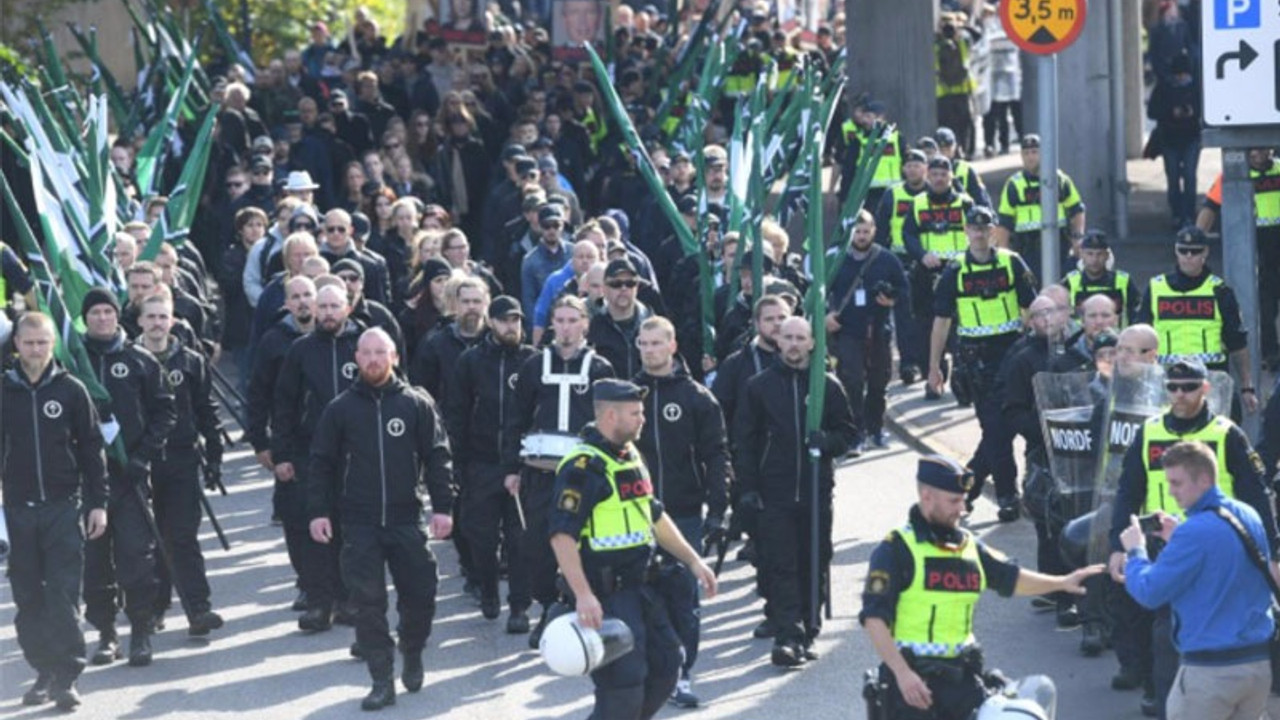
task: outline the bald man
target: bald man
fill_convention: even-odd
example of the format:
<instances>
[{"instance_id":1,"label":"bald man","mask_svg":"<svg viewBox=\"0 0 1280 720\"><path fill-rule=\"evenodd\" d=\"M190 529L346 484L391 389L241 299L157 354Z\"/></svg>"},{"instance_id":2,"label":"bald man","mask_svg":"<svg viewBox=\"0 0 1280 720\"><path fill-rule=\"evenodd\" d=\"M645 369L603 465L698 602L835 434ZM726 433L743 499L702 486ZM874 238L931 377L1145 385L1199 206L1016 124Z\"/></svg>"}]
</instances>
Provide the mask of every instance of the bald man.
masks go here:
<instances>
[{"instance_id":1,"label":"bald man","mask_svg":"<svg viewBox=\"0 0 1280 720\"><path fill-rule=\"evenodd\" d=\"M1071 372L1088 371L1094 369L1093 352L1095 338L1105 331L1116 331L1119 321L1114 302L1109 296L1099 294L1088 297L1080 304L1079 308L1082 325L1081 329L1066 339L1064 352L1054 358L1049 369L1054 372Z\"/></svg>"},{"instance_id":2,"label":"bald man","mask_svg":"<svg viewBox=\"0 0 1280 720\"><path fill-rule=\"evenodd\" d=\"M399 360L394 341L379 327L362 333L355 356L360 378L328 404L321 415L311 448L311 481L307 490L311 538L325 547L336 545L335 518L342 517L341 568L355 614L356 641L363 653L374 687L361 703L362 710L376 710L395 703L393 642L386 615L388 603L384 568L389 568L397 595L399 645L404 659L401 679L408 692L421 690L424 674L421 655L431 631L436 602L437 566L420 520L423 490L431 497L430 532L433 537L444 540L453 531L450 511L453 501L451 456L443 420L429 395L397 378L394 371Z\"/></svg>"}]
</instances>

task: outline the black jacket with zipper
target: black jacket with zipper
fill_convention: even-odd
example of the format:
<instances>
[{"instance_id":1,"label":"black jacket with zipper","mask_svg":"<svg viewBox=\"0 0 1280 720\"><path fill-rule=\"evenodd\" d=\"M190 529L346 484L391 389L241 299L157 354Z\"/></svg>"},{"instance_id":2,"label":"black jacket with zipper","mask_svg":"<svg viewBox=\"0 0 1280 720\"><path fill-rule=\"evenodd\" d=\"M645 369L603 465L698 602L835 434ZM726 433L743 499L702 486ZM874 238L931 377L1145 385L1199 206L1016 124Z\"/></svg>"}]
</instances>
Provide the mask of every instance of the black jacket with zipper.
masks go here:
<instances>
[{"instance_id":1,"label":"black jacket with zipper","mask_svg":"<svg viewBox=\"0 0 1280 720\"><path fill-rule=\"evenodd\" d=\"M522 466L520 455L522 435L531 432L556 432L558 427L559 387L542 382L543 353L551 353L551 372L559 374L576 374L580 372L589 347L585 345L570 360L564 360L555 348L546 348L527 358L521 366L516 386L516 404L512 411L505 416L500 454L501 463L507 473L517 473ZM593 354L586 383L572 387L570 394L569 428L566 432L575 435L594 418L591 385L596 380L615 376L613 365L597 354Z\"/></svg>"},{"instance_id":2,"label":"black jacket with zipper","mask_svg":"<svg viewBox=\"0 0 1280 720\"><path fill-rule=\"evenodd\" d=\"M530 345L508 347L496 342L490 333L478 344L464 351L457 360L453 391L447 394L448 402L444 409L450 432L455 464L460 465L468 462L500 463L505 420L515 407L518 372L523 363L538 352Z\"/></svg>"},{"instance_id":3,"label":"black jacket with zipper","mask_svg":"<svg viewBox=\"0 0 1280 720\"><path fill-rule=\"evenodd\" d=\"M253 360L247 395L247 420L249 424L246 433L255 453L271 449L270 436L274 406L274 394L280 367L292 343L304 335L293 316L287 313L264 333L253 351Z\"/></svg>"},{"instance_id":4,"label":"black jacket with zipper","mask_svg":"<svg viewBox=\"0 0 1280 720\"><path fill-rule=\"evenodd\" d=\"M277 464L288 462L297 465L306 461L315 427L325 407L359 376L355 356L361 327L349 320L337 333L329 333L318 329L296 340L286 353L276 380L272 428L271 449L273 462Z\"/></svg>"},{"instance_id":5,"label":"black jacket with zipper","mask_svg":"<svg viewBox=\"0 0 1280 720\"><path fill-rule=\"evenodd\" d=\"M704 502L709 516L723 520L728 502L728 454L725 422L718 402L708 389L691 378L682 363L677 362L673 375L654 376L642 371L635 378L636 383L650 389L644 403L646 422L636 443L649 467L657 497L673 517L701 517Z\"/></svg>"},{"instance_id":6,"label":"black jacket with zipper","mask_svg":"<svg viewBox=\"0 0 1280 720\"><path fill-rule=\"evenodd\" d=\"M635 376L642 368L639 352L636 343L641 323L654 314L646 305L636 301L635 312L629 325L625 328L616 321L606 309L592 318L587 336L588 342L600 356L609 361L614 368L617 377L626 378Z\"/></svg>"},{"instance_id":7,"label":"black jacket with zipper","mask_svg":"<svg viewBox=\"0 0 1280 720\"><path fill-rule=\"evenodd\" d=\"M34 385L17 366L3 375L3 396L0 400L0 474L5 502L12 504L41 501L56 501L79 495L86 510L106 507L108 492L103 441L97 411L85 386L53 362Z\"/></svg>"},{"instance_id":8,"label":"black jacket with zipper","mask_svg":"<svg viewBox=\"0 0 1280 720\"><path fill-rule=\"evenodd\" d=\"M422 506L419 489L425 487L431 499L432 513L449 514L453 503L451 455L446 430L433 401L426 394L395 377L379 388L359 380L327 406L319 420L311 448L308 511L311 518L330 517L339 509L344 523L386 526L421 523Z\"/></svg>"},{"instance_id":9,"label":"black jacket with zipper","mask_svg":"<svg viewBox=\"0 0 1280 720\"><path fill-rule=\"evenodd\" d=\"M165 452L175 451L182 452L193 450L203 436L204 441L205 459L212 464L221 465L223 448L217 402L212 396L212 377L204 357L181 343L177 338L171 336L167 352L156 356L164 368L174 396L177 420L167 439Z\"/></svg>"},{"instance_id":10,"label":"black jacket with zipper","mask_svg":"<svg viewBox=\"0 0 1280 720\"><path fill-rule=\"evenodd\" d=\"M791 502L809 504L811 461L807 448L806 415L809 387L809 368L799 369L780 363L757 375L749 381L733 422L735 479L742 493L758 492L765 503ZM827 371L821 430L825 433L819 469L820 488L825 496L831 492L834 482L834 458L849 448L856 436L856 429L844 390L836 377Z\"/></svg>"},{"instance_id":11,"label":"black jacket with zipper","mask_svg":"<svg viewBox=\"0 0 1280 720\"><path fill-rule=\"evenodd\" d=\"M130 462L150 463L159 456L177 419L174 398L161 365L150 353L126 339L122 329L112 339L104 341L85 336L84 341L94 373L110 396L110 402L98 408L101 421L106 422L112 417L118 422L121 441Z\"/></svg>"}]
</instances>

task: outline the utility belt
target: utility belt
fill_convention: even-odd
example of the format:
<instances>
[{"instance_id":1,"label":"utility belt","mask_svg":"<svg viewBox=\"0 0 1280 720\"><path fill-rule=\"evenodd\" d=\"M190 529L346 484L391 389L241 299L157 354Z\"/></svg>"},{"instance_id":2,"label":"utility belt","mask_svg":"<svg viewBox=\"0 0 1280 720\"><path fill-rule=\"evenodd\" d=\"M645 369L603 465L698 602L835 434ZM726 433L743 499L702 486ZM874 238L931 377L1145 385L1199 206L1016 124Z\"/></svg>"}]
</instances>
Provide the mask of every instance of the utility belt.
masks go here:
<instances>
[{"instance_id":1,"label":"utility belt","mask_svg":"<svg viewBox=\"0 0 1280 720\"><path fill-rule=\"evenodd\" d=\"M526 434L521 441L520 457L523 463L528 466L540 470L555 472L561 460L580 444L581 440L577 436L565 433L547 432Z\"/></svg>"},{"instance_id":2,"label":"utility belt","mask_svg":"<svg viewBox=\"0 0 1280 720\"><path fill-rule=\"evenodd\" d=\"M983 671L983 655L980 646L975 645L965 648L956 658L919 658L908 647L900 650L909 667L928 684L961 684L972 678L979 679L989 692L1004 686L1007 681L998 670L988 673ZM867 720L893 720L892 710L896 704L891 696L891 682L892 674L884 664L877 668L868 669L864 674L863 695L867 709Z\"/></svg>"},{"instance_id":3,"label":"utility belt","mask_svg":"<svg viewBox=\"0 0 1280 720\"><path fill-rule=\"evenodd\" d=\"M960 682L966 677L982 675L984 661L982 648L975 644L965 648L956 656L952 658L921 657L916 655L909 647L900 650L909 667L925 680L935 679L944 682Z\"/></svg>"}]
</instances>

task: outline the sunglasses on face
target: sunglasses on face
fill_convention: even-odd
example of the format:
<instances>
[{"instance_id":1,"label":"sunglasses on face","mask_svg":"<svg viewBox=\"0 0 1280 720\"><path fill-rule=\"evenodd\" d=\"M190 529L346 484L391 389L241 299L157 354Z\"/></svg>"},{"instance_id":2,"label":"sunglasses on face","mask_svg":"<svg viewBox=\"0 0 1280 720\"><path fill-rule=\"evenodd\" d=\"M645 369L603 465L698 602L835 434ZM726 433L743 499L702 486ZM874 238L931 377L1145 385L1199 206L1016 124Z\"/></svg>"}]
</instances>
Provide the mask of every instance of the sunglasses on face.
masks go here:
<instances>
[{"instance_id":1,"label":"sunglasses on face","mask_svg":"<svg viewBox=\"0 0 1280 720\"><path fill-rule=\"evenodd\" d=\"M613 289L635 289L639 284L638 280L631 279L633 280L612 280L607 282L607 286Z\"/></svg>"},{"instance_id":2,"label":"sunglasses on face","mask_svg":"<svg viewBox=\"0 0 1280 720\"><path fill-rule=\"evenodd\" d=\"M316 228L316 226L310 223L297 223L292 226L292 230L297 231L314 231Z\"/></svg>"},{"instance_id":3,"label":"sunglasses on face","mask_svg":"<svg viewBox=\"0 0 1280 720\"><path fill-rule=\"evenodd\" d=\"M1169 393L1190 393L1199 390L1202 386L1202 382L1166 382L1165 387Z\"/></svg>"},{"instance_id":4,"label":"sunglasses on face","mask_svg":"<svg viewBox=\"0 0 1280 720\"><path fill-rule=\"evenodd\" d=\"M1207 252L1207 248L1183 247L1178 247L1176 250L1179 255L1186 256L1197 256Z\"/></svg>"}]
</instances>

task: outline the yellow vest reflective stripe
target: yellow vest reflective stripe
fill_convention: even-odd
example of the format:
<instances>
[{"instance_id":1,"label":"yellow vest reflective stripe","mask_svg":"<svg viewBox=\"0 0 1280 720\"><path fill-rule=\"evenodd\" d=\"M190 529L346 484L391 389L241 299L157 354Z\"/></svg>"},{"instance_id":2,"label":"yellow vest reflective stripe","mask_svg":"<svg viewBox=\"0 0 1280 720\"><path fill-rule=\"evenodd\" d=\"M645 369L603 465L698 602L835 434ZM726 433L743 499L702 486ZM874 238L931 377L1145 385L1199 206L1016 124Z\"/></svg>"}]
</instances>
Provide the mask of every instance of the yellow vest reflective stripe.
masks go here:
<instances>
[{"instance_id":1,"label":"yellow vest reflective stripe","mask_svg":"<svg viewBox=\"0 0 1280 720\"><path fill-rule=\"evenodd\" d=\"M607 129L604 123L593 109L595 108L588 107L582 121L582 123L588 132L590 144L593 154L599 152L599 143L607 136Z\"/></svg>"},{"instance_id":2,"label":"yellow vest reflective stripe","mask_svg":"<svg viewBox=\"0 0 1280 720\"><path fill-rule=\"evenodd\" d=\"M978 188L970 185L970 179L974 178L975 184L981 183L981 179L975 174L971 174L971 167L967 160L961 159L953 159L953 176L960 181L961 188L965 193L976 197Z\"/></svg>"},{"instance_id":3,"label":"yellow vest reflective stripe","mask_svg":"<svg viewBox=\"0 0 1280 720\"><path fill-rule=\"evenodd\" d=\"M1015 224L1014 232L1018 233L1039 231L1041 224L1040 191L1040 178L1029 179L1024 172L1020 171L1008 179L1000 200L999 215L1013 215ZM1074 187L1065 174L1059 171L1060 186L1065 186L1066 193L1058 198L1058 226L1063 227L1066 223L1066 208L1078 203L1079 199Z\"/></svg>"},{"instance_id":4,"label":"yellow vest reflective stripe","mask_svg":"<svg viewBox=\"0 0 1280 720\"><path fill-rule=\"evenodd\" d=\"M920 240L925 253L933 253L944 259L954 259L962 256L967 249L968 243L964 230L964 218L966 206L973 203L967 195L957 195L949 204L941 206L931 205L928 191L924 191L915 196L912 209L920 232Z\"/></svg>"},{"instance_id":5,"label":"yellow vest reflective stripe","mask_svg":"<svg viewBox=\"0 0 1280 720\"><path fill-rule=\"evenodd\" d=\"M1080 269L1070 271L1064 280L1070 294L1071 307L1078 307L1082 301L1095 294L1101 294L1106 295L1117 302L1117 315L1120 319L1120 327L1125 327L1131 319L1126 316L1130 289L1130 277L1127 272L1119 270L1114 271L1113 282L1109 284L1091 281Z\"/></svg>"},{"instance_id":6,"label":"yellow vest reflective stripe","mask_svg":"<svg viewBox=\"0 0 1280 720\"><path fill-rule=\"evenodd\" d=\"M1163 415L1147 419L1144 425L1142 455L1147 483L1147 490L1142 512L1146 514L1160 509L1183 520L1184 513L1169 492L1167 477L1160 461L1164 451L1177 442L1190 441L1200 441L1206 443L1216 453L1218 465L1218 485L1228 497L1234 497L1234 483L1232 474L1227 470L1226 439L1233 424L1227 418L1215 416L1210 423L1198 431L1185 435L1178 435L1166 429Z\"/></svg>"},{"instance_id":7,"label":"yellow vest reflective stripe","mask_svg":"<svg viewBox=\"0 0 1280 720\"><path fill-rule=\"evenodd\" d=\"M3 268L0 266L0 310L7 308L8 299L7 286L7 281L3 273ZM3 252L7 249L7 245L0 241L0 257L3 257Z\"/></svg>"},{"instance_id":8,"label":"yellow vest reflective stripe","mask_svg":"<svg viewBox=\"0 0 1280 720\"><path fill-rule=\"evenodd\" d=\"M907 187L905 182L900 182L891 188L893 206L890 217L889 235L890 239L890 249L899 254L905 254L906 250L903 235L903 228L913 209L915 198L925 190L913 195Z\"/></svg>"},{"instance_id":9,"label":"yellow vest reflective stripe","mask_svg":"<svg viewBox=\"0 0 1280 720\"><path fill-rule=\"evenodd\" d=\"M860 133L859 128L853 120L849 119L844 121L841 126L842 136L846 144L852 144Z\"/></svg>"},{"instance_id":10,"label":"yellow vest reflective stripe","mask_svg":"<svg viewBox=\"0 0 1280 720\"><path fill-rule=\"evenodd\" d=\"M799 59L798 55L795 51L788 47L783 49L779 57L773 58L777 70L774 83L774 89L781 90L787 87L788 82L795 71L799 64ZM791 89L794 90L800 85L798 77Z\"/></svg>"},{"instance_id":11,"label":"yellow vest reflective stripe","mask_svg":"<svg viewBox=\"0 0 1280 720\"><path fill-rule=\"evenodd\" d=\"M582 529L581 538L593 552L608 552L652 545L654 539L650 504L653 494L651 481L638 449L629 444L629 455L633 460L623 462L589 444L584 443L574 448L560 463L557 473L570 463L585 462L592 456L604 462L606 478L612 489L610 496L594 505L591 516Z\"/></svg>"},{"instance_id":12,"label":"yellow vest reflective stripe","mask_svg":"<svg viewBox=\"0 0 1280 720\"><path fill-rule=\"evenodd\" d=\"M1158 361L1163 364L1170 364L1178 361L1195 359L1207 364L1220 364L1227 362L1227 354L1222 342L1223 319L1215 295L1215 289L1224 282L1213 274L1196 289L1186 292L1175 291L1169 284L1166 276L1162 275L1151 280L1149 288L1150 305L1155 329L1159 338Z\"/></svg>"},{"instance_id":13,"label":"yellow vest reflective stripe","mask_svg":"<svg viewBox=\"0 0 1280 720\"><path fill-rule=\"evenodd\" d=\"M974 93L976 84L972 71L967 71L967 78L960 83L953 85L946 85L941 78L939 50L939 46L935 43L934 47L935 55L936 97L940 98L951 95ZM961 62L968 68L971 50L968 42L957 37L956 41L958 44Z\"/></svg>"},{"instance_id":14,"label":"yellow vest reflective stripe","mask_svg":"<svg viewBox=\"0 0 1280 720\"><path fill-rule=\"evenodd\" d=\"M1270 169L1261 172L1250 169L1250 176L1253 181L1256 221L1257 227L1273 227L1280 226L1280 160L1273 160Z\"/></svg>"},{"instance_id":15,"label":"yellow vest reflective stripe","mask_svg":"<svg viewBox=\"0 0 1280 720\"><path fill-rule=\"evenodd\" d=\"M902 165L900 143L900 134L896 129L887 134L886 142L879 162L870 184L871 189L884 189L902 181ZM847 144L857 143L861 152L866 149L870 140L870 135L851 120L847 120L842 125L842 134Z\"/></svg>"},{"instance_id":16,"label":"yellow vest reflective stripe","mask_svg":"<svg viewBox=\"0 0 1280 720\"><path fill-rule=\"evenodd\" d=\"M909 524L896 532L910 552L913 559L914 570L911 584L899 596L892 634L898 647L912 650L917 657L953 658L967 647L975 643L972 626L974 608L987 583L981 563L977 543L966 530L963 545L953 550L918 541L913 527Z\"/></svg>"},{"instance_id":17,"label":"yellow vest reflective stripe","mask_svg":"<svg viewBox=\"0 0 1280 720\"><path fill-rule=\"evenodd\" d=\"M1021 330L1022 324L1017 294L1012 252L998 248L994 250L994 262L988 265L971 265L967 258L961 260L957 277L956 309L957 313L957 336L964 338L981 338L992 337Z\"/></svg>"}]
</instances>

